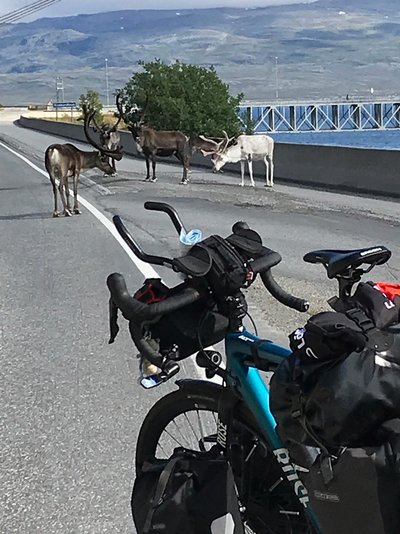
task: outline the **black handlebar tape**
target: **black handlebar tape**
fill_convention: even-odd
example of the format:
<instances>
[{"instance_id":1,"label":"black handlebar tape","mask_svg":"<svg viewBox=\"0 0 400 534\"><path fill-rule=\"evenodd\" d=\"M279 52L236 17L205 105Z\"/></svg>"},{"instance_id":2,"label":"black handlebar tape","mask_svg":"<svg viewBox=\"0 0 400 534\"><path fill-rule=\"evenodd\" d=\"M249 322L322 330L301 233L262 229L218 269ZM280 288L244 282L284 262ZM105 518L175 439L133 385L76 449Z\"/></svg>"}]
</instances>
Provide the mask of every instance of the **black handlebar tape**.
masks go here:
<instances>
[{"instance_id":1,"label":"black handlebar tape","mask_svg":"<svg viewBox=\"0 0 400 534\"><path fill-rule=\"evenodd\" d=\"M267 271L278 264L282 259L279 253L263 247L263 251L262 255L251 262L250 266L254 273L257 274Z\"/></svg>"},{"instance_id":2,"label":"black handlebar tape","mask_svg":"<svg viewBox=\"0 0 400 534\"><path fill-rule=\"evenodd\" d=\"M145 304L132 297L129 293L123 276L118 273L113 273L107 277L107 285L110 291L113 300L117 306L122 312L125 318L129 320L138 320L141 322L146 319L154 317L158 315L165 315L200 300L201 296L199 292L193 288L185 288L178 294L172 296L161 302L152 304Z\"/></svg>"},{"instance_id":3,"label":"black handlebar tape","mask_svg":"<svg viewBox=\"0 0 400 534\"><path fill-rule=\"evenodd\" d=\"M284 305L288 307L292 308L300 312L306 312L309 307L309 302L303 299L294 296L288 293L283 289L279 285L274 279L270 270L260 273L261 278L266 288L271 294L275 298Z\"/></svg>"},{"instance_id":4,"label":"black handlebar tape","mask_svg":"<svg viewBox=\"0 0 400 534\"><path fill-rule=\"evenodd\" d=\"M107 277L107 286L111 294L112 299L117 307L119 308L126 319L130 320L137 316L146 317L148 312L148 305L147 305L132 297L128 291L124 277L118 273L113 273Z\"/></svg>"},{"instance_id":5,"label":"black handlebar tape","mask_svg":"<svg viewBox=\"0 0 400 534\"><path fill-rule=\"evenodd\" d=\"M170 218L179 236L182 230L186 233L186 230L181 219L180 218L176 210L170 205L166 203L154 201L147 201L143 204L146 210L161 211L166 213Z\"/></svg>"}]
</instances>

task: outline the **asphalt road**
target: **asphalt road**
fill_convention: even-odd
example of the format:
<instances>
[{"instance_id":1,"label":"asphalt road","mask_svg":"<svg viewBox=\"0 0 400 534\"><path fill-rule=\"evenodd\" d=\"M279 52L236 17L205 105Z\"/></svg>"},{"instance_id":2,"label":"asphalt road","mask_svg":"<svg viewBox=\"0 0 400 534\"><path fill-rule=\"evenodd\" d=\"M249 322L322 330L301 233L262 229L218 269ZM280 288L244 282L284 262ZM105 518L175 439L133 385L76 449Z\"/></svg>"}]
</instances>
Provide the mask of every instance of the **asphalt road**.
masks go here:
<instances>
[{"instance_id":1,"label":"asphalt road","mask_svg":"<svg viewBox=\"0 0 400 534\"><path fill-rule=\"evenodd\" d=\"M0 456L0 533L96 533L133 532L129 503L132 484L135 441L144 413L166 388L151 392L144 391L135 383L138 375L134 349L124 328L113 346L108 344L108 330L106 276L113 271L124 272L131 288L139 287L144 278L103 224L85 208L79 217L52 219L52 192L48 179L15 155L0 146L0 350L0 384L2 403L0 426L2 441ZM114 212L120 214L145 251L170 255L179 254L179 243L165 214L146 212L143 207L144 200L168 201L177 208L188 227L201 228L204 234L217 233L226 236L235 220L245 220L263 236L266 245L281 252L284 261L276 268L277 279L288 289L312 301L312 312L326 308L325 300L335 292L335 283L327 281L322 267L306 265L301 259L307 251L318 248L349 248L386 244L394 253L388 265L375 270L373 279L400 280L400 203L282 186L278 182L274 190L239 188L240 178L193 170L189 186L179 186L181 172L178 166L160 165L157 184L143 182L144 162L125 158L119 165L120 173L117 178L103 177L99 171L86 172L79 193L109 219ZM256 286L249 291L250 310L258 322L261 334L284 342L288 333L307 318L286 310ZM0 122L0 140L42 169L44 149L58 139ZM181 375L195 375L194 366L188 361ZM162 269L161 274L166 282L173 283L176 276Z\"/></svg>"}]
</instances>

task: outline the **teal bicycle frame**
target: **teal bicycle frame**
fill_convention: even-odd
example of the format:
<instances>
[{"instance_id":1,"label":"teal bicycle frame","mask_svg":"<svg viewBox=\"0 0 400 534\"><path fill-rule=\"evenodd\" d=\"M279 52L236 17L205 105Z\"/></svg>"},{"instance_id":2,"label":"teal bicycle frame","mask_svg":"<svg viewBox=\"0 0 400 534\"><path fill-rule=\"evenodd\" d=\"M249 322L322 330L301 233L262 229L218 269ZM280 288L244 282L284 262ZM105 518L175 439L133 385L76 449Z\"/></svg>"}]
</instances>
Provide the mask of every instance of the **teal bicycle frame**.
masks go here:
<instances>
[{"instance_id":1,"label":"teal bicycle frame","mask_svg":"<svg viewBox=\"0 0 400 534\"><path fill-rule=\"evenodd\" d=\"M225 338L227 385L239 392L245 403L256 418L259 428L273 452L282 469L283 476L287 478L292 486L294 493L303 507L311 523L318 534L322 534L318 521L309 504L308 493L306 488L298 477L296 470L291 463L287 449L283 445L276 431L276 422L270 410L269 399L269 390L262 378L257 368L251 367L244 363L245 359L252 359L254 355L255 343L257 343L257 357L273 364L278 364L291 354L290 350L269 340L262 340L253 334L244 330L240 332L229 333Z\"/></svg>"}]
</instances>

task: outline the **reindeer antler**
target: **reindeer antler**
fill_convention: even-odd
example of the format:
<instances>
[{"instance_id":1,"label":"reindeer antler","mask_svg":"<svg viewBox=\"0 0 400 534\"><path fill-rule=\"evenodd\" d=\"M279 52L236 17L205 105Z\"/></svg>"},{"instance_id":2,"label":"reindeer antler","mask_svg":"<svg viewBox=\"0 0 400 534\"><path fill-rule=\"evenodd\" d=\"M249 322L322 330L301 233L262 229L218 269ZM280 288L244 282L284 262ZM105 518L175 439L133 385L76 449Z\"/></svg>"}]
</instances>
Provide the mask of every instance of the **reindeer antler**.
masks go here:
<instances>
[{"instance_id":1,"label":"reindeer antler","mask_svg":"<svg viewBox=\"0 0 400 534\"><path fill-rule=\"evenodd\" d=\"M99 144L90 136L89 129L90 123L94 118L95 110L91 110L90 112L85 114L84 128L84 132L87 139L89 143L103 154L117 160L121 160L122 158L121 146L114 150L108 150Z\"/></svg>"},{"instance_id":2,"label":"reindeer antler","mask_svg":"<svg viewBox=\"0 0 400 534\"><path fill-rule=\"evenodd\" d=\"M140 113L139 116L139 120L136 122L139 124L142 122L145 115L147 111L149 102L149 95L150 94L146 93L146 98L145 103L143 109Z\"/></svg>"},{"instance_id":3,"label":"reindeer antler","mask_svg":"<svg viewBox=\"0 0 400 534\"><path fill-rule=\"evenodd\" d=\"M218 152L224 152L228 146L231 141L235 139L235 136L234 136L230 138L225 130L222 130L223 134L224 134L225 138L222 142L221 140L219 147Z\"/></svg>"},{"instance_id":4,"label":"reindeer antler","mask_svg":"<svg viewBox=\"0 0 400 534\"><path fill-rule=\"evenodd\" d=\"M110 132L112 131L116 132L117 130L117 128L119 124L122 119L122 117L119 113L118 121L111 127Z\"/></svg>"},{"instance_id":5,"label":"reindeer antler","mask_svg":"<svg viewBox=\"0 0 400 534\"><path fill-rule=\"evenodd\" d=\"M97 131L103 130L103 127L98 125L95 118L96 114L96 110L92 109L89 108L89 113L92 114L92 121L94 125L94 129L95 133Z\"/></svg>"}]
</instances>

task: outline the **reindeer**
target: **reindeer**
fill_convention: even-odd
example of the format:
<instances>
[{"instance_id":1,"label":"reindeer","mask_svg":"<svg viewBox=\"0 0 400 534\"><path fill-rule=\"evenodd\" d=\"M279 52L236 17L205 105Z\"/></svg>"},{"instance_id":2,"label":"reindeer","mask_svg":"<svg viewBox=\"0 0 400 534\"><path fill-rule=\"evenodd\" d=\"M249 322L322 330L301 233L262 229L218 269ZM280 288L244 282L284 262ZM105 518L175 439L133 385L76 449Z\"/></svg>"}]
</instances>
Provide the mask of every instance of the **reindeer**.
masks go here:
<instances>
[{"instance_id":1,"label":"reindeer","mask_svg":"<svg viewBox=\"0 0 400 534\"><path fill-rule=\"evenodd\" d=\"M69 143L63 144L52 144L46 149L45 156L45 166L50 178L53 187L54 203L53 217L58 217L56 178L60 179L58 188L63 206L64 210L63 215L68 216L81 213L79 209L77 195L79 176L82 171L96 167L108 175L112 175L114 171L109 162L109 158L119 160L123 157L120 147L114 150L107 150L103 147L97 144L90 136L88 128L91 120L93 119L94 111L85 116L84 130L88 141L98 150L89 152L83 151ZM74 205L72 211L70 206L68 178L73 177Z\"/></svg>"},{"instance_id":2,"label":"reindeer","mask_svg":"<svg viewBox=\"0 0 400 534\"><path fill-rule=\"evenodd\" d=\"M122 104L118 94L117 99L117 107L120 115L128 126L138 149L145 157L147 173L145 181L157 182L157 178L155 173L157 156L167 157L174 156L183 164L183 174L181 184L187 184L190 160L191 152L190 154L189 138L180 131L159 131L144 125L143 119L148 105L148 96L143 110L136 113L135 121L130 120L126 115L130 111L129 107L124 110ZM152 164L152 178L150 178L150 160Z\"/></svg>"},{"instance_id":3,"label":"reindeer","mask_svg":"<svg viewBox=\"0 0 400 534\"><path fill-rule=\"evenodd\" d=\"M214 154L220 150L224 140L220 140L216 141L215 139L207 138L201 134L196 136L191 136L189 139L190 152L192 154L196 152L200 152L205 157L209 155Z\"/></svg>"},{"instance_id":4,"label":"reindeer","mask_svg":"<svg viewBox=\"0 0 400 534\"><path fill-rule=\"evenodd\" d=\"M238 136L234 144L228 146L230 140L224 131L227 141L224 148L213 155L214 170L218 171L227 163L240 161L241 167L241 186L244 187L245 160L248 164L251 186L255 186L253 178L252 162L256 160L264 160L266 168L266 187L273 187L273 170L274 172L273 158L274 142L272 138L266 135L242 135Z\"/></svg>"},{"instance_id":5,"label":"reindeer","mask_svg":"<svg viewBox=\"0 0 400 534\"><path fill-rule=\"evenodd\" d=\"M223 131L225 138L207 138L202 135L195 136L190 138L189 142L191 147L191 153L199 152L205 157L211 155L211 159L213 163L218 153L223 152L227 149L235 138L235 137L228 138L227 132ZM218 172L214 167L212 172Z\"/></svg>"},{"instance_id":6,"label":"reindeer","mask_svg":"<svg viewBox=\"0 0 400 534\"><path fill-rule=\"evenodd\" d=\"M115 151L120 145L120 134L117 129L119 124L123 117L120 115L117 122L113 124L109 123L102 124L100 127L95 120L95 115L93 115L93 119L94 131L99 133L100 139L100 144L106 149L110 151ZM114 172L111 176L117 176L117 173L115 163L115 158L109 158L111 159L110 163L113 168ZM88 112L83 108L84 115ZM117 99L120 98L118 94Z\"/></svg>"}]
</instances>

